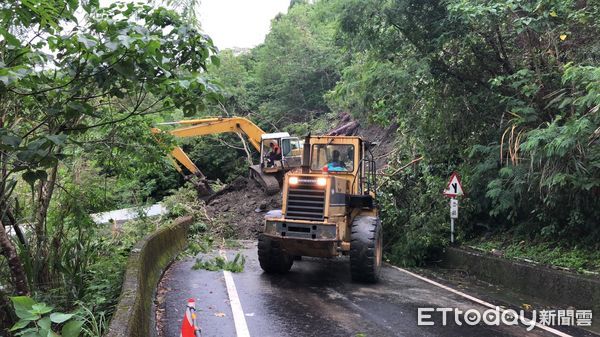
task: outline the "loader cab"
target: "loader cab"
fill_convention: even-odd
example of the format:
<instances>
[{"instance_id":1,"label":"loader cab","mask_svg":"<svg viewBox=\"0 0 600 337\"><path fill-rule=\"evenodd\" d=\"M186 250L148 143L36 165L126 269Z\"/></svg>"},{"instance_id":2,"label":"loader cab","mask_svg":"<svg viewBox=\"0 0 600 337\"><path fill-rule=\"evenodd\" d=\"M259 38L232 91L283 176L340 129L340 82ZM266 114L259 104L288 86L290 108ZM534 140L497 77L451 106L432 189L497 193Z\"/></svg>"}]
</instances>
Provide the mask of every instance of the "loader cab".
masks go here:
<instances>
[{"instance_id":1,"label":"loader cab","mask_svg":"<svg viewBox=\"0 0 600 337\"><path fill-rule=\"evenodd\" d=\"M279 133L270 133L262 135L261 140L261 154L260 165L264 173L265 172L277 172L301 166L302 149L300 141L298 137L292 137L286 132L281 132ZM270 155L271 149L269 144L274 143L281 149L281 157L271 161Z\"/></svg>"},{"instance_id":2,"label":"loader cab","mask_svg":"<svg viewBox=\"0 0 600 337\"><path fill-rule=\"evenodd\" d=\"M375 200L376 194L376 169L369 142L355 136L312 136L305 142L303 150L304 155L302 171L287 173L283 190L283 199L282 216L285 220L322 222L326 224L350 224L356 215L362 215L377 216L378 212ZM343 233L346 227L342 226L340 233Z\"/></svg>"},{"instance_id":3,"label":"loader cab","mask_svg":"<svg viewBox=\"0 0 600 337\"><path fill-rule=\"evenodd\" d=\"M379 278L382 262L382 228L376 200L376 169L375 162L371 149L372 144L356 136L308 136L304 139L302 169L285 174L282 192L282 209L270 212L265 216L263 232L259 237L258 254L261 267L267 273L284 273L290 270L296 256L305 256L329 258L347 254L350 258L352 280L363 282L376 282Z\"/></svg>"},{"instance_id":4,"label":"loader cab","mask_svg":"<svg viewBox=\"0 0 600 337\"><path fill-rule=\"evenodd\" d=\"M326 176L338 181L344 181L347 185L347 189L346 193L358 195L374 195L376 190L375 163L371 150L371 144L359 137L349 136L313 136L310 141L309 162L306 166L309 170L306 173Z\"/></svg>"}]
</instances>

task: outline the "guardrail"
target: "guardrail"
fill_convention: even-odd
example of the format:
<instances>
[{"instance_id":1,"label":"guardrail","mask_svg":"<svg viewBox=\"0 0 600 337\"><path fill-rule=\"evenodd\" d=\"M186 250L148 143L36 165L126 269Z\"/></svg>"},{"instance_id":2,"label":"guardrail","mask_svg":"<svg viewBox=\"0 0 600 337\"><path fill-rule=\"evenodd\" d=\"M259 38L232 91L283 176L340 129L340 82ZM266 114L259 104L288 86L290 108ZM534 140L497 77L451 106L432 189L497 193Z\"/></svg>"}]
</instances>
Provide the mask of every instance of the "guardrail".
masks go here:
<instances>
[{"instance_id":1,"label":"guardrail","mask_svg":"<svg viewBox=\"0 0 600 337\"><path fill-rule=\"evenodd\" d=\"M554 309L565 309L569 308L582 309L591 309L594 314L600 313L600 278L580 275L570 272L552 269L548 267L510 260L459 248L447 247L442 263L446 268L461 269L481 280L494 284L498 284L521 293L530 295L561 307ZM600 332L600 320L596 318L592 324L592 331Z\"/></svg>"},{"instance_id":2,"label":"guardrail","mask_svg":"<svg viewBox=\"0 0 600 337\"><path fill-rule=\"evenodd\" d=\"M152 303L155 293L157 284L164 270L177 254L186 246L189 227L193 218L188 216L176 219L170 224L145 237L133 248L128 260L121 294L116 309L105 337L145 337L153 335Z\"/></svg>"}]
</instances>

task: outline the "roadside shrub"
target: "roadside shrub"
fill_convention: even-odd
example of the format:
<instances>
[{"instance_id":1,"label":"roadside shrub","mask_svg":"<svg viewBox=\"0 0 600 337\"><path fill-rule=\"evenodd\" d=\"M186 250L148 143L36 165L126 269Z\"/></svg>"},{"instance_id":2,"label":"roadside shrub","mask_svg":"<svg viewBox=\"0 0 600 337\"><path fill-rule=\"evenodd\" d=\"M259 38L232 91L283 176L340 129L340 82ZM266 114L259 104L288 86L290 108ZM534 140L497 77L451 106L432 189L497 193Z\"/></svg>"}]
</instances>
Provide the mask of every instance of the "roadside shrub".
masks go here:
<instances>
[{"instance_id":1,"label":"roadside shrub","mask_svg":"<svg viewBox=\"0 0 600 337\"><path fill-rule=\"evenodd\" d=\"M442 179L432 175L429 168L425 165L419 165L383 179L381 186L379 201L384 229L384 241L387 258L394 263L406 266L415 266L422 265L426 260L436 257L448 243L450 230L447 201L441 194L440 187L445 183Z\"/></svg>"}]
</instances>

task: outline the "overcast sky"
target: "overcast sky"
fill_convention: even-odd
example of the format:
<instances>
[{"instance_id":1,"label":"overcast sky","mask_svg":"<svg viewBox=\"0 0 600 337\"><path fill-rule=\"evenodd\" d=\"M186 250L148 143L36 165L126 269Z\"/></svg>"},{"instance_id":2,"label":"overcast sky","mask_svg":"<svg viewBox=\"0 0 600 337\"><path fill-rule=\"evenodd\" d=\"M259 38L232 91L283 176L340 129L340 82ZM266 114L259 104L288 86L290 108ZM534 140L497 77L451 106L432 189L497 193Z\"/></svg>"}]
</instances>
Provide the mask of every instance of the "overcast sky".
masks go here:
<instances>
[{"instance_id":1,"label":"overcast sky","mask_svg":"<svg viewBox=\"0 0 600 337\"><path fill-rule=\"evenodd\" d=\"M270 20L275 17L278 13L286 13L290 0L201 0L200 11L200 20L203 31L212 37L213 40L219 49L223 49L235 47L250 48L262 43L270 28Z\"/></svg>"}]
</instances>

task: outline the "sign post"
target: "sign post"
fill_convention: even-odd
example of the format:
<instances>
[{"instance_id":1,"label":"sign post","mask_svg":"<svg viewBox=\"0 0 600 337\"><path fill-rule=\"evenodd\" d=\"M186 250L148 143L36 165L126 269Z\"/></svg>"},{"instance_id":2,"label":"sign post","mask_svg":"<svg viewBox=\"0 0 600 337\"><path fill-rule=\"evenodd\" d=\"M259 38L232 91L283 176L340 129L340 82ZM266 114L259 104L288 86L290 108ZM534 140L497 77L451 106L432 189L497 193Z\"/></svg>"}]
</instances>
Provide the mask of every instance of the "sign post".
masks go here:
<instances>
[{"instance_id":1,"label":"sign post","mask_svg":"<svg viewBox=\"0 0 600 337\"><path fill-rule=\"evenodd\" d=\"M451 243L454 243L454 223L458 216L458 201L455 197L464 195L464 193L461 182L460 183L460 178L457 172L453 172L446 188L443 192L443 196L450 197L450 217L451 235L450 239Z\"/></svg>"},{"instance_id":2,"label":"sign post","mask_svg":"<svg viewBox=\"0 0 600 337\"><path fill-rule=\"evenodd\" d=\"M454 220L458 218L458 200L454 198L450 198L450 208L451 228L451 243L454 243Z\"/></svg>"}]
</instances>

